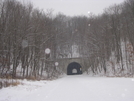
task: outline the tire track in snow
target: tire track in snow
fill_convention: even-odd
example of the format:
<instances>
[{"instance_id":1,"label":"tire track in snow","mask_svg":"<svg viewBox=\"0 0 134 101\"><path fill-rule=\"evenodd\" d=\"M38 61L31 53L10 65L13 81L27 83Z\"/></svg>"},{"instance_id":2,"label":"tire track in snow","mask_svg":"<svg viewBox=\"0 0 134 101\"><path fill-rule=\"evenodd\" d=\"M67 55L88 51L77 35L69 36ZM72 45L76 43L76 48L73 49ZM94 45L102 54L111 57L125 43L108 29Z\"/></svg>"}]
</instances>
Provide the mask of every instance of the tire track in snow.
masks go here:
<instances>
[{"instance_id":1,"label":"tire track in snow","mask_svg":"<svg viewBox=\"0 0 134 101\"><path fill-rule=\"evenodd\" d=\"M59 80L61 81L57 83L50 91L50 93L49 91L47 95L45 95L45 100L49 98L51 96L49 95L53 95L52 94L62 83L63 81L64 83L65 78L64 80L63 78Z\"/></svg>"},{"instance_id":2,"label":"tire track in snow","mask_svg":"<svg viewBox=\"0 0 134 101\"><path fill-rule=\"evenodd\" d=\"M50 93L48 99L47 97L46 101L89 101L90 97L89 99L89 94L88 94L87 89L84 88L82 83L79 83L79 80L77 78L83 79L83 76L79 76L75 75L76 76L68 76L63 78L64 80ZM85 93L86 91L87 93Z\"/></svg>"}]
</instances>

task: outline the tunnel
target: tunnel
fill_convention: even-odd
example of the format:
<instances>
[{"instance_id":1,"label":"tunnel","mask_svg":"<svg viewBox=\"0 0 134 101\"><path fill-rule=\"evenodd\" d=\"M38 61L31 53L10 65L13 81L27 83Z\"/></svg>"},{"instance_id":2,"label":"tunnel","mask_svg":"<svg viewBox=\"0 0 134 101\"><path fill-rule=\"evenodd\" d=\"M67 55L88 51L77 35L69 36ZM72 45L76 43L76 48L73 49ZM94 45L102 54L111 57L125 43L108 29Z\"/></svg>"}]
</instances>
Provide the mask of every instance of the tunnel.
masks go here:
<instances>
[{"instance_id":1,"label":"tunnel","mask_svg":"<svg viewBox=\"0 0 134 101\"><path fill-rule=\"evenodd\" d=\"M69 64L67 68L67 75L77 75L82 74L82 68L80 64L76 62L73 62Z\"/></svg>"}]
</instances>

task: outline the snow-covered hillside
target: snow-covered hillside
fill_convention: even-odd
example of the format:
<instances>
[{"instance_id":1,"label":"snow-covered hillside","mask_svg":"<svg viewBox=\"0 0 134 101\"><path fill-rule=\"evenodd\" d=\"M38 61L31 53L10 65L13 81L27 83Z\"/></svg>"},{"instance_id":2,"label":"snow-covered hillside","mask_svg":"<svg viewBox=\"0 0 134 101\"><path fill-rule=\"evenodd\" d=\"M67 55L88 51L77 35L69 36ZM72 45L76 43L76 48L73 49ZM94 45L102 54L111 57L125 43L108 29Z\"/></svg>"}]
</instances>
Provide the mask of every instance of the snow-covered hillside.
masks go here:
<instances>
[{"instance_id":1,"label":"snow-covered hillside","mask_svg":"<svg viewBox=\"0 0 134 101\"><path fill-rule=\"evenodd\" d=\"M26 81L28 80L21 81L22 83L23 84L15 87L2 88L0 91L0 101L134 101L134 95L133 97L134 91L134 79L132 78L116 78L96 77L91 77L84 75L79 75L75 76L66 76L57 80L49 81Z\"/></svg>"}]
</instances>

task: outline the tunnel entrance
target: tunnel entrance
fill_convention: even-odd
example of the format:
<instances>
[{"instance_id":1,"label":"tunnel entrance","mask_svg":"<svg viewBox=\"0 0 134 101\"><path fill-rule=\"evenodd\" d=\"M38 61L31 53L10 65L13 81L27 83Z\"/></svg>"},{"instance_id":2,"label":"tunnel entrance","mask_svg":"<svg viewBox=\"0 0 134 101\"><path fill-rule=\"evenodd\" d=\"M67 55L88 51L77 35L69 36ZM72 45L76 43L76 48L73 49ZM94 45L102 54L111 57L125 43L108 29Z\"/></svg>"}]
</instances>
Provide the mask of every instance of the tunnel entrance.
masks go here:
<instances>
[{"instance_id":1,"label":"tunnel entrance","mask_svg":"<svg viewBox=\"0 0 134 101\"><path fill-rule=\"evenodd\" d=\"M80 64L76 62L73 62L69 64L67 68L67 75L77 75L82 74L82 69L80 68L82 68Z\"/></svg>"}]
</instances>

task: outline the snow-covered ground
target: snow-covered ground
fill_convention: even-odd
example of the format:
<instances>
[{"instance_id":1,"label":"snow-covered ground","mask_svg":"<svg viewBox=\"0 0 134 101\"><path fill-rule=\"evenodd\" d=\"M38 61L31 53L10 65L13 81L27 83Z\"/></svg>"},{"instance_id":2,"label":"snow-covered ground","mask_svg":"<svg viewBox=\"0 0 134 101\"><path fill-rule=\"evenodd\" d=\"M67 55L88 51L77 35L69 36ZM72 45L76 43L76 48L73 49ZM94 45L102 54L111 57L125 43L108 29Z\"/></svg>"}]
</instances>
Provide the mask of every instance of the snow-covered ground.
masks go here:
<instances>
[{"instance_id":1,"label":"snow-covered ground","mask_svg":"<svg viewBox=\"0 0 134 101\"><path fill-rule=\"evenodd\" d=\"M28 81L26 80L22 81L23 85L21 85L13 87L4 88L0 90L0 101L134 101L134 78L116 78L96 77L91 77L84 75L78 75L74 76L66 76L62 78L56 80L50 81Z\"/></svg>"}]
</instances>

